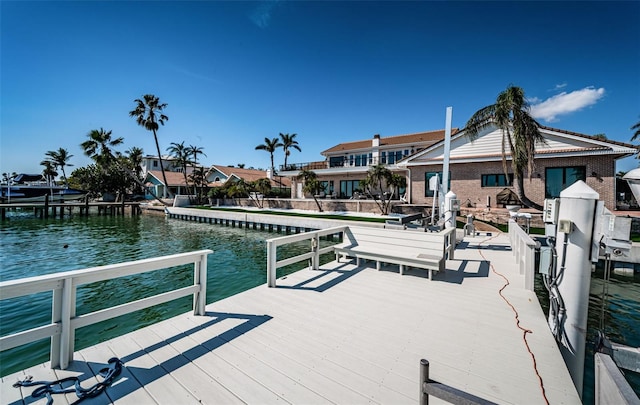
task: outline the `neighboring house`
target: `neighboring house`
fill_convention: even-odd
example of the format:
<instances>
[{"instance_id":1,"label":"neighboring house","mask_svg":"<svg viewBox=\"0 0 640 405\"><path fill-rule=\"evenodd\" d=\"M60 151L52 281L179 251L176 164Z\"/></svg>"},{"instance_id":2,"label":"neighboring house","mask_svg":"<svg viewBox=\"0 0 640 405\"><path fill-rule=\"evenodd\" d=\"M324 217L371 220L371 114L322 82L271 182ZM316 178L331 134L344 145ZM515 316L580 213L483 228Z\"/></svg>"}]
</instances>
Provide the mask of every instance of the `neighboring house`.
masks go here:
<instances>
[{"instance_id":1,"label":"neighboring house","mask_svg":"<svg viewBox=\"0 0 640 405\"><path fill-rule=\"evenodd\" d=\"M167 196L171 197L177 194L191 194L193 193L186 184L184 178L184 176L181 172L165 171L165 175L168 183ZM159 197L163 197L163 191L165 186L162 173L160 170L150 170L146 172L145 183L146 187L152 190L155 195ZM144 196L148 199L153 197L148 193Z\"/></svg>"},{"instance_id":2,"label":"neighboring house","mask_svg":"<svg viewBox=\"0 0 640 405\"><path fill-rule=\"evenodd\" d=\"M229 181L236 182L242 179L246 182L252 182L264 178L270 178L272 188L289 188L291 185L291 181L289 178L277 175L273 176L270 170L265 171L263 170L247 169L227 166L211 165L208 171L207 178L209 187L220 187L225 185Z\"/></svg>"},{"instance_id":3,"label":"neighboring house","mask_svg":"<svg viewBox=\"0 0 640 405\"><path fill-rule=\"evenodd\" d=\"M161 172L160 161L157 155L147 155L142 158L141 168L143 177L146 177L147 173L151 171L156 171ZM177 167L174 163L174 159L167 155L164 155L162 159L165 172L181 172L182 168Z\"/></svg>"},{"instance_id":4,"label":"neighboring house","mask_svg":"<svg viewBox=\"0 0 640 405\"><path fill-rule=\"evenodd\" d=\"M442 175L444 143L444 130L388 137L375 136L372 140L342 143L324 151L325 161L292 165L295 169L280 173L293 179L292 198L302 198L302 185L294 179L301 168L309 168L317 173L319 180L325 182L328 195L335 191L342 198L351 198L370 166L379 163L385 164L393 172L405 175L407 179L406 201L415 204L431 205L433 193L428 186L429 179L436 174ZM530 181L525 173L525 192L530 199L541 204L545 198L558 197L561 190L578 180L583 180L598 193L609 209L616 209L615 163L618 159L636 154L637 150L633 145L597 138L582 134L543 126L539 129L547 142L536 146L535 170ZM455 192L463 205L477 207L498 206L497 195L507 189L512 179L511 164L508 160L508 176L505 175L502 163L502 130L494 128L481 132L475 141L471 142L465 137L464 130L452 129L450 153L450 189Z\"/></svg>"},{"instance_id":5,"label":"neighboring house","mask_svg":"<svg viewBox=\"0 0 640 405\"><path fill-rule=\"evenodd\" d=\"M160 161L157 155L147 155L142 158L141 168L142 170L142 175L148 187L152 187L155 194L161 197L163 194L164 183L160 166ZM168 155L163 155L162 161L166 177L169 184L167 196L172 196L175 194L189 194L188 190L185 184L182 166L176 164L176 160L172 157ZM186 168L187 177L191 174L195 167L189 164ZM151 198L150 193L145 196Z\"/></svg>"},{"instance_id":6,"label":"neighboring house","mask_svg":"<svg viewBox=\"0 0 640 405\"><path fill-rule=\"evenodd\" d=\"M263 178L267 178L271 177L271 184L273 188L288 188L292 185L290 179L282 176L271 176L269 171L249 169L244 169L226 166L212 165L207 170L207 187L221 187L230 181L235 182L241 179L247 182L251 182ZM164 169L168 184L168 195L171 196L178 194L186 195L193 194L192 184L186 185L184 177L181 171L168 171ZM157 196L162 196L165 185L163 179L161 170L149 170L146 172L145 183ZM192 172L192 168L188 167L187 176ZM146 198L152 198L148 194ZM171 167L166 164L165 167Z\"/></svg>"},{"instance_id":7,"label":"neighboring house","mask_svg":"<svg viewBox=\"0 0 640 405\"><path fill-rule=\"evenodd\" d=\"M406 170L397 167L398 162L427 148L444 139L444 130L386 137L374 135L373 139L342 143L320 153L325 157L325 161L294 164L288 164L287 171L281 171L280 175L293 178L292 191L292 198L303 198L302 189L303 185L294 178L303 169L315 171L323 185L325 194L335 196L339 198L352 198L360 190L359 183L365 176L370 166L380 163L386 165L392 171L406 174ZM402 189L400 195L405 194ZM458 130L454 129L454 133Z\"/></svg>"}]
</instances>

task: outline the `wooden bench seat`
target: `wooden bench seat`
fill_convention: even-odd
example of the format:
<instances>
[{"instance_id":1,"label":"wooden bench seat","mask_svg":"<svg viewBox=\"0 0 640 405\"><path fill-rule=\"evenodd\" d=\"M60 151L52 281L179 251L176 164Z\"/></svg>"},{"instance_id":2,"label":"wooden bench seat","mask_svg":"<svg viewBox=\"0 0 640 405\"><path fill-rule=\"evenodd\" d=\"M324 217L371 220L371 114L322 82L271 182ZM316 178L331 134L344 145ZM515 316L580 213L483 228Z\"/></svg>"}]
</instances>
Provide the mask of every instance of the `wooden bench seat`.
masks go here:
<instances>
[{"instance_id":1,"label":"wooden bench seat","mask_svg":"<svg viewBox=\"0 0 640 405\"><path fill-rule=\"evenodd\" d=\"M375 260L378 271L382 263L391 263L399 265L400 274L404 274L404 267L408 266L428 270L430 280L435 272L445 270L445 262L447 258L452 259L455 242L455 229L451 228L437 233L420 233L403 230L356 227L349 227L344 234L344 242L333 247L338 261L343 257L351 257L356 259L358 263L360 259Z\"/></svg>"}]
</instances>

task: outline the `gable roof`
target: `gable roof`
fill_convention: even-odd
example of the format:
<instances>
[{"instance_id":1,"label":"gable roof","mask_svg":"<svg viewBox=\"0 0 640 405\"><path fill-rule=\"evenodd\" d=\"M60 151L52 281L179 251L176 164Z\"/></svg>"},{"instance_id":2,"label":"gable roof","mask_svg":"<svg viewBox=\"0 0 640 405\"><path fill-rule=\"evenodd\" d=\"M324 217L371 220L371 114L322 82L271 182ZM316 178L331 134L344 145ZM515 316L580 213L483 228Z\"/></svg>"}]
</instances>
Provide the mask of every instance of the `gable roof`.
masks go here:
<instances>
[{"instance_id":1,"label":"gable roof","mask_svg":"<svg viewBox=\"0 0 640 405\"><path fill-rule=\"evenodd\" d=\"M220 186L234 177L236 180L243 179L247 182L255 181L263 178L267 178L267 171L252 169L248 169L225 166L212 165L211 167L214 168L226 176L227 176L227 180L224 182L219 182L211 183L209 185ZM290 187L291 183L291 180L287 178L278 176L272 176L271 183L272 187Z\"/></svg>"},{"instance_id":2,"label":"gable roof","mask_svg":"<svg viewBox=\"0 0 640 405\"><path fill-rule=\"evenodd\" d=\"M544 126L540 126L540 130L547 143L536 145L536 156L541 157L601 155L615 155L619 158L637 153L637 148L633 145L621 142L601 139L596 137L578 133ZM495 126L486 129L472 142L465 138L465 129L460 130L452 137L451 142L450 158L452 163L457 163L477 161L502 160L502 131ZM439 164L443 161L444 139L415 154L407 157L397 164L404 165Z\"/></svg>"},{"instance_id":3,"label":"gable roof","mask_svg":"<svg viewBox=\"0 0 640 405\"><path fill-rule=\"evenodd\" d=\"M396 145L408 145L415 144L418 146L425 148L444 139L445 129L439 130L384 137L380 137L380 147ZM372 139L366 139L368 140L363 140L341 143L321 152L322 155L353 150L367 149L372 147ZM452 135L458 132L458 128L452 128Z\"/></svg>"},{"instance_id":4,"label":"gable roof","mask_svg":"<svg viewBox=\"0 0 640 405\"><path fill-rule=\"evenodd\" d=\"M179 186L182 187L186 186L183 173L167 171L165 169L165 174L169 187L175 187ZM147 172L147 174L153 176L160 184L164 184L163 176L162 171L158 170L151 170Z\"/></svg>"}]
</instances>

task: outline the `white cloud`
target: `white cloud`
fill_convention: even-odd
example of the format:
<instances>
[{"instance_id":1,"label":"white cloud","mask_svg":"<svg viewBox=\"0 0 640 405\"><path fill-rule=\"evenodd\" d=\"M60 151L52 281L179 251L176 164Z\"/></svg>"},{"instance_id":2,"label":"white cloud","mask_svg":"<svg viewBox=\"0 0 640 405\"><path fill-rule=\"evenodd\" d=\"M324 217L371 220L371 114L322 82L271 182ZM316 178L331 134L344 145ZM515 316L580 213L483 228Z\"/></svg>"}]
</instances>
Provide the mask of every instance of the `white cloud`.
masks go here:
<instances>
[{"instance_id":1,"label":"white cloud","mask_svg":"<svg viewBox=\"0 0 640 405\"><path fill-rule=\"evenodd\" d=\"M542 119L548 122L552 122L556 120L559 115L563 115L578 111L586 107L593 105L604 96L605 92L604 88L588 87L570 92L563 92L538 103L532 104L530 112L533 117L537 119Z\"/></svg>"},{"instance_id":2,"label":"white cloud","mask_svg":"<svg viewBox=\"0 0 640 405\"><path fill-rule=\"evenodd\" d=\"M254 24L260 28L266 28L269 26L274 9L278 6L279 0L264 0L252 11L249 17Z\"/></svg>"},{"instance_id":3,"label":"white cloud","mask_svg":"<svg viewBox=\"0 0 640 405\"><path fill-rule=\"evenodd\" d=\"M557 84L554 89L556 91L561 89L567 86L567 85L566 81L565 83Z\"/></svg>"}]
</instances>

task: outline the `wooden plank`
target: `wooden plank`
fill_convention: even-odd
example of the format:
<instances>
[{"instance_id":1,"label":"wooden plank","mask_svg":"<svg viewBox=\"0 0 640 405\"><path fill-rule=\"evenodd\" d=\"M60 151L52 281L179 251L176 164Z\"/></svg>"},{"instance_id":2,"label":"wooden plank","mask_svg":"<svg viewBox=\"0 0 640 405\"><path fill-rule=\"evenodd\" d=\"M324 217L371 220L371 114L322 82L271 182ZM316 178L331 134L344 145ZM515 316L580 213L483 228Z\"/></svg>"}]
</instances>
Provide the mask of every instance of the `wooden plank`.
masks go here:
<instances>
[{"instance_id":1,"label":"wooden plank","mask_svg":"<svg viewBox=\"0 0 640 405\"><path fill-rule=\"evenodd\" d=\"M143 331L136 331L128 338L119 338L108 342L108 345L120 359L127 359L126 366L132 375L157 403L195 404L199 401L187 390L148 354L145 349L136 343L135 336L141 333L146 333Z\"/></svg>"},{"instance_id":2,"label":"wooden plank","mask_svg":"<svg viewBox=\"0 0 640 405\"><path fill-rule=\"evenodd\" d=\"M209 347L219 344L224 344L224 340L218 337L211 337L206 331L204 336L199 336L198 331L185 336L185 338L172 342L173 346L184 354L196 366L245 403L277 403L288 402L255 380L260 377L248 375L219 357L212 351L200 345L201 341L209 341ZM174 336L177 330L190 328L178 328L173 321L171 327L164 328L155 330L165 338ZM173 320L181 322L185 321L180 317ZM195 346L199 349L194 350Z\"/></svg>"},{"instance_id":3,"label":"wooden plank","mask_svg":"<svg viewBox=\"0 0 640 405\"><path fill-rule=\"evenodd\" d=\"M153 397L148 393L143 385L136 378L131 372L128 363L129 358L126 355L119 358L125 363L120 376L116 380L106 391L108 397L114 404L152 404L157 403ZM109 359L118 355L111 349L111 344L116 343L122 339L127 339L126 335L113 340L101 343L97 345L89 347L75 353L75 360L72 364L78 361L83 361L91 370L96 375Z\"/></svg>"},{"instance_id":4,"label":"wooden plank","mask_svg":"<svg viewBox=\"0 0 640 405\"><path fill-rule=\"evenodd\" d=\"M192 364L189 359L176 349L171 342L163 339L158 332L168 326L151 325L148 329L149 333L141 334L137 335L135 339L137 343L146 347L159 346L149 353L152 358L159 364L164 364L164 368L169 372L196 398L203 404L239 404L243 402L238 397L234 395L210 376ZM181 334L177 334L174 338L180 338ZM160 345L153 342L163 342Z\"/></svg>"}]
</instances>

